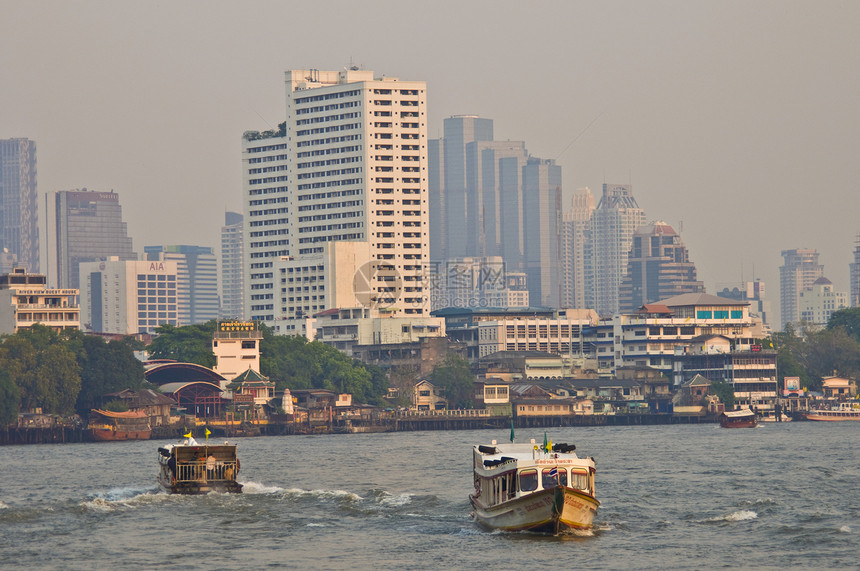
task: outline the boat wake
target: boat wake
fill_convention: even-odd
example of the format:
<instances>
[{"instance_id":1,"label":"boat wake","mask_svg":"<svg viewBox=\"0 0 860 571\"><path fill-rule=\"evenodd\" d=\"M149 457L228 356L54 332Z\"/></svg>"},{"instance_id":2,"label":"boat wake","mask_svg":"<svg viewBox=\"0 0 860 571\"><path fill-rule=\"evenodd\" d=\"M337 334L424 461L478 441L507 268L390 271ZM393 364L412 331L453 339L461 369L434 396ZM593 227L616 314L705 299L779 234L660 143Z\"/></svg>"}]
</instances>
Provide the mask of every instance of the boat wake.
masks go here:
<instances>
[{"instance_id":1,"label":"boat wake","mask_svg":"<svg viewBox=\"0 0 860 571\"><path fill-rule=\"evenodd\" d=\"M753 520L758 518L758 513L754 511L745 509L743 510L739 510L726 515L709 518L704 520L700 520L700 523L710 523L731 522L735 522Z\"/></svg>"},{"instance_id":2,"label":"boat wake","mask_svg":"<svg viewBox=\"0 0 860 571\"><path fill-rule=\"evenodd\" d=\"M108 512L119 510L132 509L159 503L171 500L171 496L160 492L158 487L137 488L133 487L123 487L109 490L105 492L99 492L89 499L80 503L79 506L87 511Z\"/></svg>"}]
</instances>

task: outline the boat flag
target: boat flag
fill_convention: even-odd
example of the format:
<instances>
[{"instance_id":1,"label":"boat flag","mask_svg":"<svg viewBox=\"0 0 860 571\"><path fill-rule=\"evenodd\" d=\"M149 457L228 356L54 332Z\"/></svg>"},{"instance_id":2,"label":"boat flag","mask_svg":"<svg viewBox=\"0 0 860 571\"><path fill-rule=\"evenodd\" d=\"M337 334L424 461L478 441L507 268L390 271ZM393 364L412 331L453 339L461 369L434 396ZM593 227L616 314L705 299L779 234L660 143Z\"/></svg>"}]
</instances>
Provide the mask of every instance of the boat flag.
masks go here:
<instances>
[{"instance_id":1,"label":"boat flag","mask_svg":"<svg viewBox=\"0 0 860 571\"><path fill-rule=\"evenodd\" d=\"M515 436L514 423L512 418L511 422L511 426L510 439L511 443L514 443L515 439Z\"/></svg>"},{"instance_id":2,"label":"boat flag","mask_svg":"<svg viewBox=\"0 0 860 571\"><path fill-rule=\"evenodd\" d=\"M191 433L190 429L188 433L183 436L186 438L192 438L192 431Z\"/></svg>"},{"instance_id":3,"label":"boat flag","mask_svg":"<svg viewBox=\"0 0 860 571\"><path fill-rule=\"evenodd\" d=\"M548 440L546 431L545 433L543 445L543 448L545 452L549 452L553 449L552 448L551 440Z\"/></svg>"},{"instance_id":4,"label":"boat flag","mask_svg":"<svg viewBox=\"0 0 860 571\"><path fill-rule=\"evenodd\" d=\"M207 427L205 430L205 437L207 441L208 439L208 438L211 433L209 429Z\"/></svg>"}]
</instances>

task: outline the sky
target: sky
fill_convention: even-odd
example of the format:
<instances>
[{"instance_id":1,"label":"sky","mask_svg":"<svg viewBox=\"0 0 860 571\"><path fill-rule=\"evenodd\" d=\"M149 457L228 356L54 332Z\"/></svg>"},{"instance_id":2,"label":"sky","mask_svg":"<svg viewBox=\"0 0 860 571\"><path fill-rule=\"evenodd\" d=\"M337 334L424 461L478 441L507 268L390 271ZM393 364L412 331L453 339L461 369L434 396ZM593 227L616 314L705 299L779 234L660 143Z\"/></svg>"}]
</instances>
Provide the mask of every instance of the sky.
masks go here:
<instances>
[{"instance_id":1,"label":"sky","mask_svg":"<svg viewBox=\"0 0 860 571\"><path fill-rule=\"evenodd\" d=\"M837 290L849 291L849 265L860 229L860 41L860 2L831 0L467 1L253 1L0 0L0 138L25 137L37 142L39 192L82 188L117 191L136 251L155 244L193 244L218 248L225 210L242 212L241 133L272 128L285 118L284 71L291 69L340 69L353 64L383 75L428 82L429 137L441 137L444 117L471 113L494 120L496 140L523 140L532 156L555 159L562 166L565 204L576 188L588 186L598 201L603 183L629 183L648 220L664 220L678 230L708 291L755 278L764 279L774 310L778 311L781 250L814 247Z\"/></svg>"}]
</instances>

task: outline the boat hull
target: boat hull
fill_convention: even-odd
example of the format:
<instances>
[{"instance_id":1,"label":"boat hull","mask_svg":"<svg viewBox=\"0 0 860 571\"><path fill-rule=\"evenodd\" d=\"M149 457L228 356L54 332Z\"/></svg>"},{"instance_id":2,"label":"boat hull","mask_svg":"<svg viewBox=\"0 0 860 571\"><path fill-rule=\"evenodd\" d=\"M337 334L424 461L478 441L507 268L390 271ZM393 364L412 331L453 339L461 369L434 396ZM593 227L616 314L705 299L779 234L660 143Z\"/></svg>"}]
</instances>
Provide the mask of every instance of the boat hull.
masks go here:
<instances>
[{"instance_id":1,"label":"boat hull","mask_svg":"<svg viewBox=\"0 0 860 571\"><path fill-rule=\"evenodd\" d=\"M752 420L734 421L727 422L721 421L720 425L724 428L754 428L758 425L757 420L753 419Z\"/></svg>"},{"instance_id":2,"label":"boat hull","mask_svg":"<svg viewBox=\"0 0 860 571\"><path fill-rule=\"evenodd\" d=\"M598 501L591 495L572 488L559 486L537 492L490 507L483 506L473 497L471 501L474 509L473 516L477 522L488 528L509 531L530 531L544 533L557 534L574 531L586 531L592 528L594 516L599 505Z\"/></svg>"},{"instance_id":3,"label":"boat hull","mask_svg":"<svg viewBox=\"0 0 860 571\"><path fill-rule=\"evenodd\" d=\"M804 415L807 420L814 421L826 421L830 422L835 421L860 421L860 412L844 414L834 414L833 411L812 411L814 412L805 413Z\"/></svg>"},{"instance_id":4,"label":"boat hull","mask_svg":"<svg viewBox=\"0 0 860 571\"><path fill-rule=\"evenodd\" d=\"M90 431L92 438L97 441L115 441L138 440L149 440L151 436L151 430L136 430L132 431L116 430L105 428L91 428Z\"/></svg>"},{"instance_id":5,"label":"boat hull","mask_svg":"<svg viewBox=\"0 0 860 571\"><path fill-rule=\"evenodd\" d=\"M173 494L193 495L206 494L213 492L218 493L242 493L243 485L235 481L221 482L173 482L166 480L159 474L158 482L166 492Z\"/></svg>"}]
</instances>

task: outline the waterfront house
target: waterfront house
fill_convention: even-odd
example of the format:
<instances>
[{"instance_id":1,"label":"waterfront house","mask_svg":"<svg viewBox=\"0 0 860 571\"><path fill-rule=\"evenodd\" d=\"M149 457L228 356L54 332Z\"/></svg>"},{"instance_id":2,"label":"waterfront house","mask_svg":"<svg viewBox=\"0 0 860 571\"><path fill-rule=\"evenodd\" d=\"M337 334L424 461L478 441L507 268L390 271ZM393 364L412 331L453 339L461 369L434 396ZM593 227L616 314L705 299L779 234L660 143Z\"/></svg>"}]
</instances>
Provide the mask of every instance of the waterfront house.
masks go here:
<instances>
[{"instance_id":1,"label":"waterfront house","mask_svg":"<svg viewBox=\"0 0 860 571\"><path fill-rule=\"evenodd\" d=\"M442 410L447 408L447 400L444 398L442 389L437 388L429 380L421 380L413 386L413 410Z\"/></svg>"},{"instance_id":2,"label":"waterfront house","mask_svg":"<svg viewBox=\"0 0 860 571\"><path fill-rule=\"evenodd\" d=\"M822 388L825 398L830 398L843 399L854 398L857 394L857 385L855 380L833 376L822 379Z\"/></svg>"}]
</instances>

